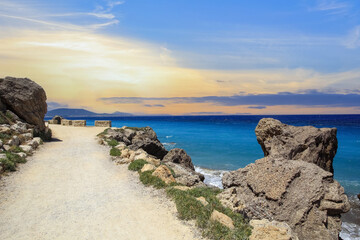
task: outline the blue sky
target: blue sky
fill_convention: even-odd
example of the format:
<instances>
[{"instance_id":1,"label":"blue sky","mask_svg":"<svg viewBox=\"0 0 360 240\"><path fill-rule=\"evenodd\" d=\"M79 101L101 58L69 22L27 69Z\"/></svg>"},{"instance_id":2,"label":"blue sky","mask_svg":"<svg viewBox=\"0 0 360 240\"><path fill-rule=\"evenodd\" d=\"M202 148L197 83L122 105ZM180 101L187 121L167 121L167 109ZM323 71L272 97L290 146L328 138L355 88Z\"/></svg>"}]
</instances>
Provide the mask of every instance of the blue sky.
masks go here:
<instances>
[{"instance_id":1,"label":"blue sky","mask_svg":"<svg viewBox=\"0 0 360 240\"><path fill-rule=\"evenodd\" d=\"M88 106L78 99L73 99L76 94L62 98L54 93L49 98L54 102L68 106L81 106L97 110L101 107L109 111L121 108L136 108L138 112L161 113L170 109L168 99L181 98L202 99L208 97L229 97L248 95L250 99L257 94L261 100L265 96L275 99L267 106L261 101L257 104L252 104L237 97L234 106L244 106L244 109L221 109L217 103L204 101L209 105L199 105L199 101L192 101L193 105L182 112L221 112L232 113L251 110L255 113L267 113L273 110L283 114L290 111L282 104L272 104L283 97L279 92L289 92L293 97L301 94L297 105L298 109L333 113L357 112L360 104L344 104L343 100L326 105L326 99L334 98L334 94L349 94L346 101L351 103L352 95L357 95L360 87L360 1L326 0L273 1L198 0L166 1L127 0L123 1L103 0L84 1L0 0L0 23L4 31L21 42L31 43L46 54L53 51L54 46L73 50L74 46L92 47L102 49L107 52L99 56L114 66L131 64L124 69L132 69L129 74L117 78L122 72L101 74L97 69L106 68L102 65L89 64L87 75L73 80L75 90L83 79L96 75L110 75L109 84L124 82L129 85L128 92L102 89L103 94L97 94L92 103ZM153 101L142 105L138 102L126 103L112 102L113 105L99 106L105 102L101 99L142 98ZM36 68L36 74L25 71L17 72L40 78L41 83L52 74ZM321 96L322 110L303 102L307 95L315 101ZM153 91L134 90L136 86L156 86ZM58 89L55 83L44 83L51 93ZM88 85L101 85L105 81L93 78ZM43 36L40 40L30 36L29 31ZM5 56L0 54L0 58L20 58L9 53ZM176 107L172 106L175 114L181 114L180 106ZM119 59L113 56L105 55L119 51ZM69 52L67 56L60 55L65 59L69 59L75 52ZM65 63L56 62L55 66L65 66ZM120 56L125 50L130 49L125 56ZM87 58L80 55L73 60ZM65 79L59 73L55 78ZM36 49L28 48L29 54ZM17 74L15 65L12 71ZM70 43L77 36L82 36ZM179 74L185 77L179 79Z\"/></svg>"}]
</instances>

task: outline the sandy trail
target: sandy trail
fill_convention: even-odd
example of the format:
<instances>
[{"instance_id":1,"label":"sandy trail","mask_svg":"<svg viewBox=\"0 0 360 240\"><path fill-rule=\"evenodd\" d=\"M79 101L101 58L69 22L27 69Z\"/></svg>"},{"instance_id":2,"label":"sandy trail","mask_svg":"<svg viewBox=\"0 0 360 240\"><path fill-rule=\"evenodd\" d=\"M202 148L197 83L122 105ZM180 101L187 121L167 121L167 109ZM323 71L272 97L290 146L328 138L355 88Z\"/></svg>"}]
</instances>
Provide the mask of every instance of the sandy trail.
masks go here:
<instances>
[{"instance_id":1,"label":"sandy trail","mask_svg":"<svg viewBox=\"0 0 360 240\"><path fill-rule=\"evenodd\" d=\"M28 158L28 162L20 167L20 170L0 180L0 240L11 239L120 239L193 239L199 236L197 230L190 224L182 222L176 218L176 210L172 202L150 188L146 188L139 183L136 173L129 172L125 166L117 166L111 162L108 153L109 149L96 143L95 135L103 129L90 127L84 128L57 126L52 125L53 135L62 141L47 143L38 150L32 157Z\"/></svg>"}]
</instances>

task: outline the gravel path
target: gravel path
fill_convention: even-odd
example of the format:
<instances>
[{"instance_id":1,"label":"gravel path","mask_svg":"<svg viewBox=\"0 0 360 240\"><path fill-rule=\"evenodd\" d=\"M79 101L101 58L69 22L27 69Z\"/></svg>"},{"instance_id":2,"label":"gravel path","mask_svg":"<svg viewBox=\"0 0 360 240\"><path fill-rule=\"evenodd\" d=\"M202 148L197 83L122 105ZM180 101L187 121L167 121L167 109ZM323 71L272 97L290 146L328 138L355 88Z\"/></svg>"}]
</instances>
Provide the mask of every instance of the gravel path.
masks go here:
<instances>
[{"instance_id":1,"label":"gravel path","mask_svg":"<svg viewBox=\"0 0 360 240\"><path fill-rule=\"evenodd\" d=\"M144 187L138 180L137 173L130 173L125 166L117 166L111 162L108 154L109 148L97 144L95 137L102 129L91 127L82 128L58 126L52 125L53 135L60 140L44 144L17 172L4 177L0 181L0 240L14 239L18 240L25 239L127 239L135 240L140 239L190 239L199 238L199 234L192 223L184 223L176 218L176 210L174 204L164 196L163 192Z\"/></svg>"}]
</instances>

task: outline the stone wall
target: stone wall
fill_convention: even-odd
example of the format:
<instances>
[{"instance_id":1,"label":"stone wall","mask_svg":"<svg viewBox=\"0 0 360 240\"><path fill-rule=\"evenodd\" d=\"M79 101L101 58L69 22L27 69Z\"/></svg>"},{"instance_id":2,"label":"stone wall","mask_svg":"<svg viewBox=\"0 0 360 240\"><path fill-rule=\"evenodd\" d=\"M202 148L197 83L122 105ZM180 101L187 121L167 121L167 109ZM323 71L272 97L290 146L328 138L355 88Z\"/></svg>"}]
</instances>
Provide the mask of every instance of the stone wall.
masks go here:
<instances>
[{"instance_id":1,"label":"stone wall","mask_svg":"<svg viewBox=\"0 0 360 240\"><path fill-rule=\"evenodd\" d=\"M95 127L110 127L112 126L111 121L95 121Z\"/></svg>"},{"instance_id":2,"label":"stone wall","mask_svg":"<svg viewBox=\"0 0 360 240\"><path fill-rule=\"evenodd\" d=\"M61 124L61 125L66 126L71 126L72 124L72 120L62 119Z\"/></svg>"},{"instance_id":3,"label":"stone wall","mask_svg":"<svg viewBox=\"0 0 360 240\"><path fill-rule=\"evenodd\" d=\"M86 120L73 120L72 123L73 126L78 127L85 127L86 125Z\"/></svg>"}]
</instances>

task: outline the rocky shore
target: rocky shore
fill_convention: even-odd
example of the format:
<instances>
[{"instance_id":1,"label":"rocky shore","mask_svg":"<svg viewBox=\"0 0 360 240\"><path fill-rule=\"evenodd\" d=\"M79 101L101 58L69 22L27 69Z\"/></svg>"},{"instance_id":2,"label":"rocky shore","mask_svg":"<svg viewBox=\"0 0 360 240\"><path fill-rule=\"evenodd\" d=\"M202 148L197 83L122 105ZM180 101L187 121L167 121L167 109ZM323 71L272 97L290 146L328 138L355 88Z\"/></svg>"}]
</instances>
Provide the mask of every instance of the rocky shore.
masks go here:
<instances>
[{"instance_id":1,"label":"rocky shore","mask_svg":"<svg viewBox=\"0 0 360 240\"><path fill-rule=\"evenodd\" d=\"M11 171L15 171L17 164L26 162L26 157L32 154L35 149L44 141L51 139L51 131L46 127L43 119L47 111L46 96L44 89L34 82L26 78L17 78L7 77L0 80L0 173Z\"/></svg>"}]
</instances>

